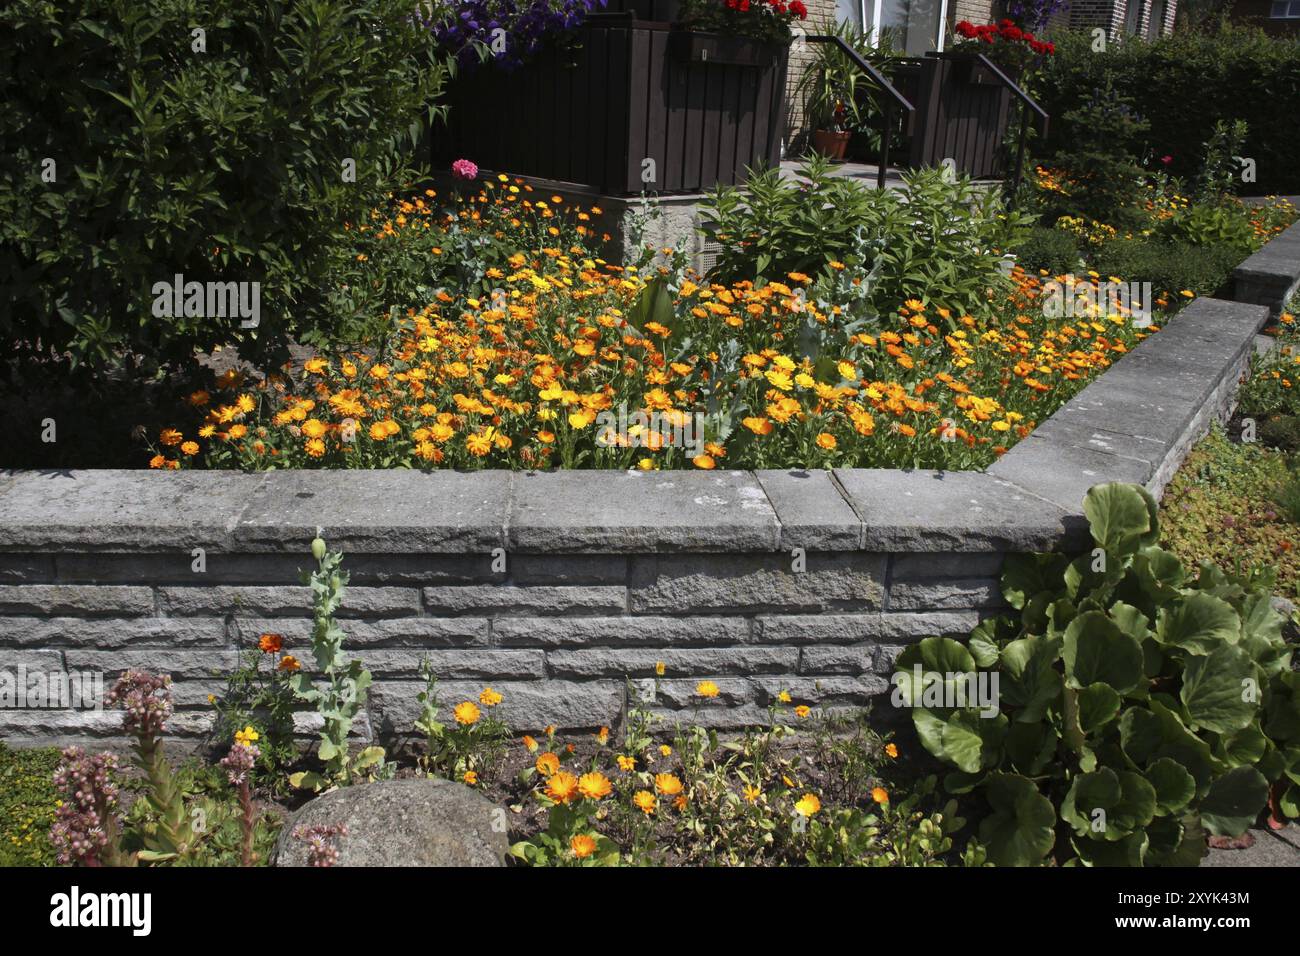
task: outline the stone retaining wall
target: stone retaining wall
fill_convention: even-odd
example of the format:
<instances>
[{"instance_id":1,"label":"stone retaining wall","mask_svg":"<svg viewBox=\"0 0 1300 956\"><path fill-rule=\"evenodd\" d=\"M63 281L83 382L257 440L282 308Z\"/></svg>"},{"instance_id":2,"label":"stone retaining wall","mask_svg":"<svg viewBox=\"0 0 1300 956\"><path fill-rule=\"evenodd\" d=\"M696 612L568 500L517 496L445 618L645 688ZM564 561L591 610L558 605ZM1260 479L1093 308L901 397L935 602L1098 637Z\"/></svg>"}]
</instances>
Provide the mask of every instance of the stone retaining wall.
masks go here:
<instances>
[{"instance_id":1,"label":"stone retaining wall","mask_svg":"<svg viewBox=\"0 0 1300 956\"><path fill-rule=\"evenodd\" d=\"M1208 299L1199 301L1080 393L986 473L847 469L830 472L467 473L395 471L230 473L114 471L0 472L0 670L103 672L106 686L128 666L172 673L178 710L170 726L182 739L200 741L212 715L206 699L262 632L282 633L288 649L308 663L309 592L296 578L318 524L352 576L341 615L349 644L377 677L360 736L382 738L411 731L423 657L439 672L444 704L472 698L488 683L506 695L501 714L516 729L615 727L633 696L663 715L721 727L759 721L779 691L821 707L860 705L886 690L892 661L904 644L935 633L963 634L1001 603L996 578L1005 553L1083 544L1082 495L1093 482L1124 479L1159 490L1213 418L1225 419L1267 308ZM0 708L0 738L22 746L112 736L121 722L114 711ZM704 677L719 684L720 697L701 703L693 688ZM654 695L656 663L667 669Z\"/></svg>"}]
</instances>

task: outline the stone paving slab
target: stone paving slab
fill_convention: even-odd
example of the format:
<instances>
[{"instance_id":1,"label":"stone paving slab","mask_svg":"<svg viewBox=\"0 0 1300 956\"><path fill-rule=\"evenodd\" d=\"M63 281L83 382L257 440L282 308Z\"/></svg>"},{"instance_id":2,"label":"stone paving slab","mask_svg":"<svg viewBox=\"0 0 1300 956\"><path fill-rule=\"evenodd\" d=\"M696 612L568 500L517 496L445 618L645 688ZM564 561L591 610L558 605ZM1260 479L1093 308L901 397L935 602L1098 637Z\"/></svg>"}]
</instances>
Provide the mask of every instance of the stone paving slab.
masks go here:
<instances>
[{"instance_id":1,"label":"stone paving slab","mask_svg":"<svg viewBox=\"0 0 1300 956\"><path fill-rule=\"evenodd\" d=\"M754 473L776 513L780 526L779 548L786 551L799 546L809 550L854 550L862 546L862 522L836 485L829 471L765 470Z\"/></svg>"},{"instance_id":2,"label":"stone paving slab","mask_svg":"<svg viewBox=\"0 0 1300 956\"><path fill-rule=\"evenodd\" d=\"M348 551L395 553L414 551L484 553L503 546L512 475L499 470L468 474L449 471L421 472L397 469L393 470L353 470L330 472L326 481L315 471L269 471L261 485L251 494L233 534L240 547L248 550L303 551L321 525L330 545Z\"/></svg>"},{"instance_id":3,"label":"stone paving slab","mask_svg":"<svg viewBox=\"0 0 1300 956\"><path fill-rule=\"evenodd\" d=\"M1300 290L1300 221L1297 221L1249 257L1233 271L1234 298L1241 301L1267 306L1272 316L1278 315L1290 297Z\"/></svg>"},{"instance_id":4,"label":"stone paving slab","mask_svg":"<svg viewBox=\"0 0 1300 956\"><path fill-rule=\"evenodd\" d=\"M881 469L836 469L834 475L863 521L864 531L863 549L874 551L942 552L951 551L1048 551L1067 537L1066 510L990 474L976 472ZM1081 507L1076 501L1071 510Z\"/></svg>"},{"instance_id":5,"label":"stone paving slab","mask_svg":"<svg viewBox=\"0 0 1300 956\"><path fill-rule=\"evenodd\" d=\"M0 487L0 550L13 551L63 548L80 551L156 551L194 548L228 550L233 542L233 529L253 492L262 484L266 476L227 472L118 470L39 471L9 472L13 480Z\"/></svg>"},{"instance_id":6,"label":"stone paving slab","mask_svg":"<svg viewBox=\"0 0 1300 956\"><path fill-rule=\"evenodd\" d=\"M737 471L649 472L561 471L518 474L515 479L508 531L508 548L532 552L567 551L600 551L616 553L641 553L663 551L776 551L780 544L780 530L777 514L754 473Z\"/></svg>"}]
</instances>

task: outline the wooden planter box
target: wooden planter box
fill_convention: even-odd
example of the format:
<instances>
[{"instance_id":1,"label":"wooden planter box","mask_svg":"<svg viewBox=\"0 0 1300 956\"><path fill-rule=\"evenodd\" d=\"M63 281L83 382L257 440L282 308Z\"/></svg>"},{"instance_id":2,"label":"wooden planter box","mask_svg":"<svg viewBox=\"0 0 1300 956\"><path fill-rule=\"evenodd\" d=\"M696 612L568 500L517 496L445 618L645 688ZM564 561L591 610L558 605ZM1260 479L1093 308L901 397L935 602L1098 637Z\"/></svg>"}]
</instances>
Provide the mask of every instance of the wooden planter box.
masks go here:
<instances>
[{"instance_id":1,"label":"wooden planter box","mask_svg":"<svg viewBox=\"0 0 1300 956\"><path fill-rule=\"evenodd\" d=\"M763 43L749 38L683 30L676 30L671 33L670 48L678 62L717 64L739 66L769 67L778 59L784 48L775 44Z\"/></svg>"},{"instance_id":2,"label":"wooden planter box","mask_svg":"<svg viewBox=\"0 0 1300 956\"><path fill-rule=\"evenodd\" d=\"M433 131L434 164L443 168L455 158L465 157L488 169L588 186L605 195L633 196L642 192L691 193L744 181L746 166L778 164L784 127L787 48L780 48L761 66L678 58L672 49L676 32L668 25L609 15L590 18L579 35L580 49L562 55L550 50L512 74L485 66L459 75L449 90L447 126Z\"/></svg>"},{"instance_id":3,"label":"wooden planter box","mask_svg":"<svg viewBox=\"0 0 1300 956\"><path fill-rule=\"evenodd\" d=\"M981 179L1002 178L1006 173L1007 157L1003 145L1008 126L1015 114L1013 94L970 54L929 54L921 60L914 104L918 110L914 119L910 166L940 165L948 158L955 162L957 171Z\"/></svg>"}]
</instances>

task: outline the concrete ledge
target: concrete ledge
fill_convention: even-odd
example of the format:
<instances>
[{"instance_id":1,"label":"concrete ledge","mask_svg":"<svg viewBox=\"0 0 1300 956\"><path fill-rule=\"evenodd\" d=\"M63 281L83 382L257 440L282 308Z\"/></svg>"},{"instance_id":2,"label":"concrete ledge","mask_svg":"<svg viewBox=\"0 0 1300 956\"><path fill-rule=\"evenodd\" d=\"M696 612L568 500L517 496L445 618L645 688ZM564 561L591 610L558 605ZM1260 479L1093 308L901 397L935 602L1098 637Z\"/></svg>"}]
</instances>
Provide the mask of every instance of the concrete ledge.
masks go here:
<instances>
[{"instance_id":1,"label":"concrete ledge","mask_svg":"<svg viewBox=\"0 0 1300 956\"><path fill-rule=\"evenodd\" d=\"M1300 221L1297 221L1234 269L1232 274L1234 300L1267 306L1272 317L1276 317L1282 310L1286 303L1300 288Z\"/></svg>"}]
</instances>

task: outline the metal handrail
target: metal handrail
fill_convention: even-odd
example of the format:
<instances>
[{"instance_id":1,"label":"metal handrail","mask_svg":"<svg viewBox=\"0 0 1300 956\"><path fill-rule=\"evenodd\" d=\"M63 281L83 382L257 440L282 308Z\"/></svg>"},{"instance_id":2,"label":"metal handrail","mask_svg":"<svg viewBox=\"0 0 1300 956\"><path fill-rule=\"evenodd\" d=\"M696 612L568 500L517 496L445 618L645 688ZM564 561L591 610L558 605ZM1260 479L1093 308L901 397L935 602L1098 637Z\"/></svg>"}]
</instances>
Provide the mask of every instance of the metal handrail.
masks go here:
<instances>
[{"instance_id":1,"label":"metal handrail","mask_svg":"<svg viewBox=\"0 0 1300 956\"><path fill-rule=\"evenodd\" d=\"M806 41L812 43L834 43L839 49L856 67L867 75L889 97L884 104L880 162L878 167L877 188L883 190L889 165L890 139L892 128L893 111L896 105L910 114L915 113L915 108L893 85L885 76L840 37L832 35L813 34L804 36Z\"/></svg>"},{"instance_id":2,"label":"metal handrail","mask_svg":"<svg viewBox=\"0 0 1300 956\"><path fill-rule=\"evenodd\" d=\"M1013 207L1023 173L1023 166L1029 111L1033 111L1041 121L1040 134L1045 136L1048 128L1049 116L1030 96L1008 77L984 54L975 54L983 67L1022 102L1021 119L1013 176L1007 185L1008 208Z\"/></svg>"}]
</instances>

